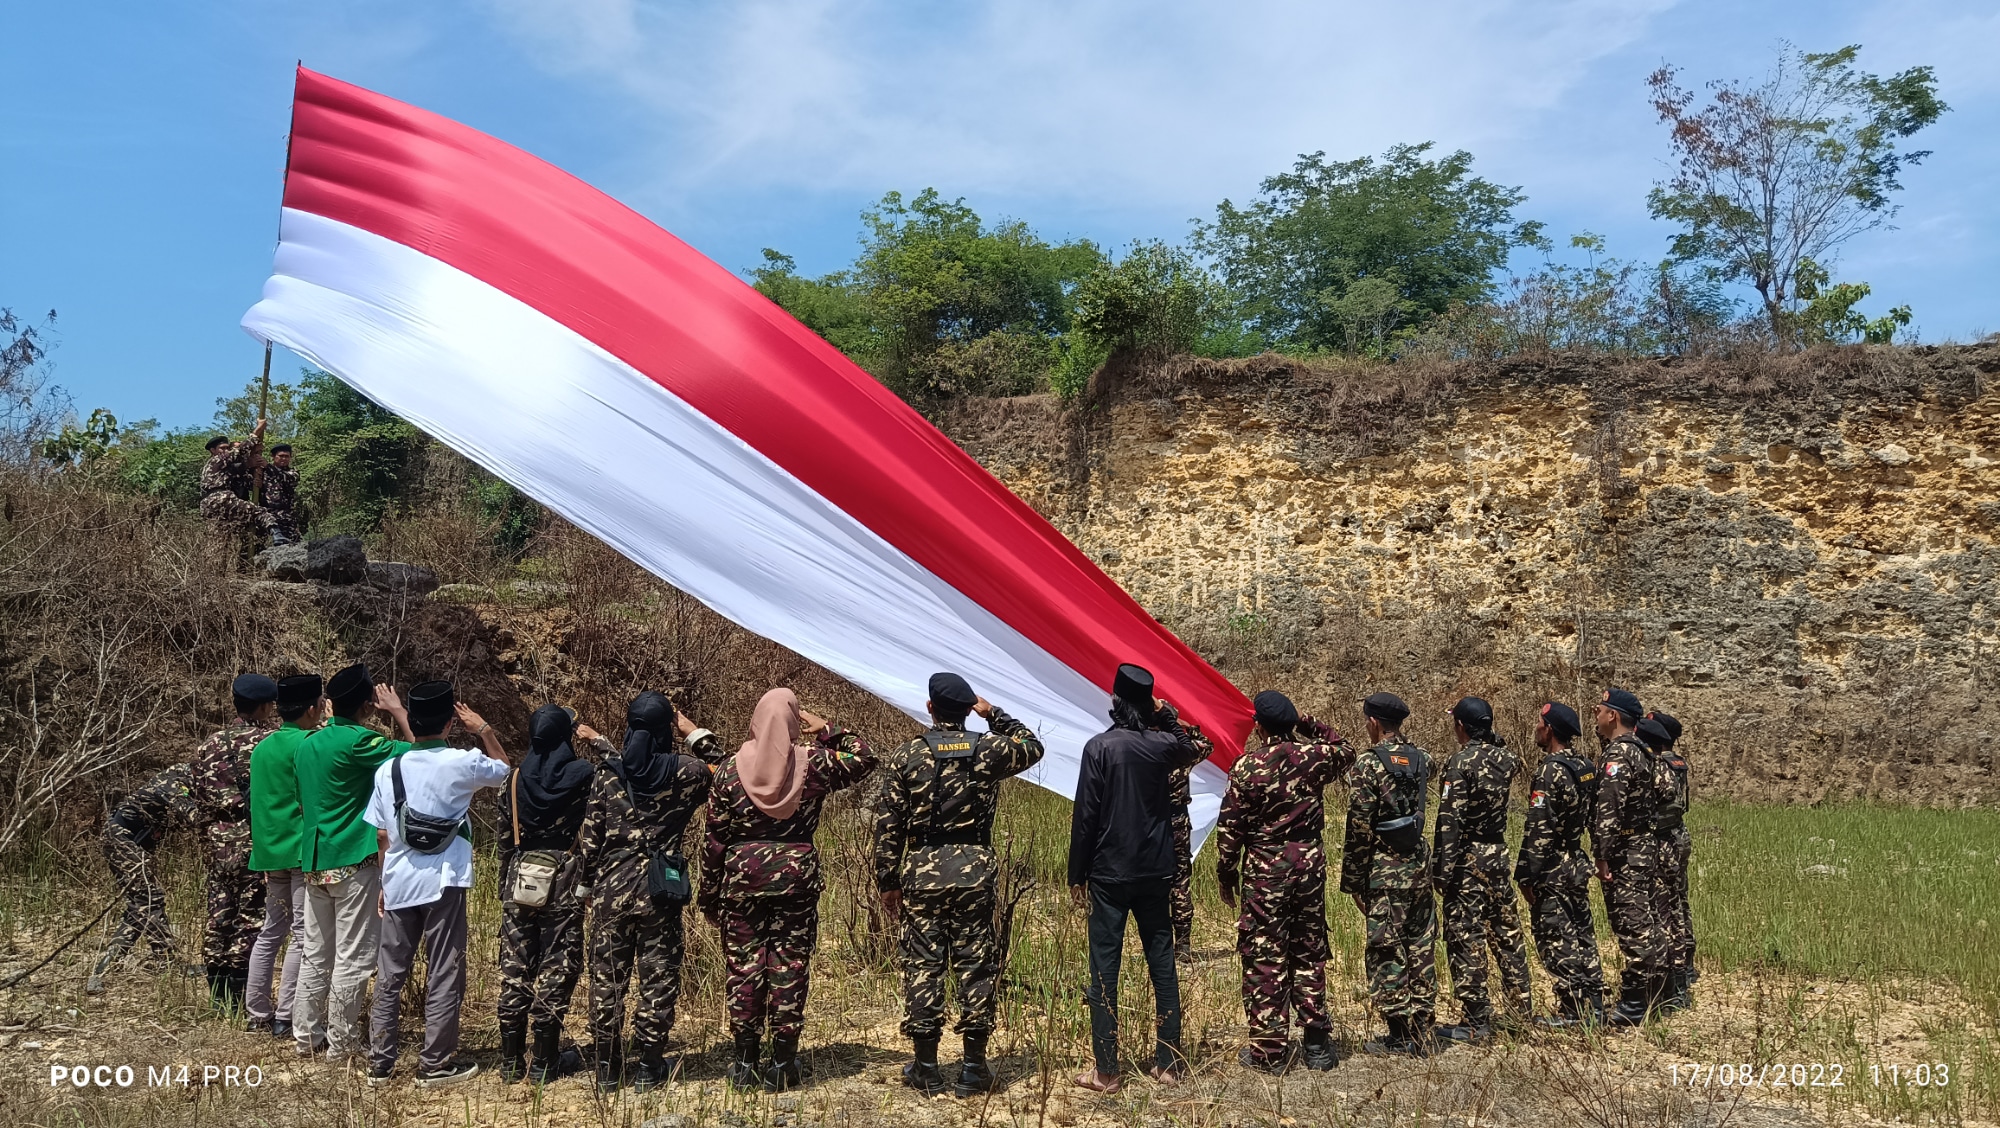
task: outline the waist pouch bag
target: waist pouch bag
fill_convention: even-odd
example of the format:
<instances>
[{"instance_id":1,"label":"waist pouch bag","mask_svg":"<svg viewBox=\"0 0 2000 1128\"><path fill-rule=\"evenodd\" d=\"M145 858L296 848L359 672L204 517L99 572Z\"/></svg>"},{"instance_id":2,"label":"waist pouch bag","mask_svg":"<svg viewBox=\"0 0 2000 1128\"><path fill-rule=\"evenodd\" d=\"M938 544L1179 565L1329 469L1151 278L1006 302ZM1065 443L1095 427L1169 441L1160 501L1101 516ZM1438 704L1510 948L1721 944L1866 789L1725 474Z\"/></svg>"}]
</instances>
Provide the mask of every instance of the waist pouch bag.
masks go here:
<instances>
[{"instance_id":1,"label":"waist pouch bag","mask_svg":"<svg viewBox=\"0 0 2000 1128\"><path fill-rule=\"evenodd\" d=\"M926 892L993 888L997 872L996 857L991 847L977 844L943 844L909 847L905 852L901 874L902 889L906 892Z\"/></svg>"},{"instance_id":2,"label":"waist pouch bag","mask_svg":"<svg viewBox=\"0 0 2000 1128\"><path fill-rule=\"evenodd\" d=\"M811 843L764 841L749 841L730 846L724 858L723 897L734 900L785 897L816 898L820 892L818 855Z\"/></svg>"},{"instance_id":3,"label":"waist pouch bag","mask_svg":"<svg viewBox=\"0 0 2000 1128\"><path fill-rule=\"evenodd\" d=\"M647 851L647 891L656 904L674 907L685 905L692 899L692 887L686 857L653 847Z\"/></svg>"},{"instance_id":4,"label":"waist pouch bag","mask_svg":"<svg viewBox=\"0 0 2000 1128\"><path fill-rule=\"evenodd\" d=\"M1374 824L1374 832L1383 845L1396 854L1403 856L1413 856L1421 850L1423 839L1423 816L1414 814Z\"/></svg>"},{"instance_id":5,"label":"waist pouch bag","mask_svg":"<svg viewBox=\"0 0 2000 1128\"><path fill-rule=\"evenodd\" d=\"M449 818L426 814L408 806L399 755L391 761L395 812L399 834L406 846L422 854L433 855L443 852L459 834L465 823L464 818Z\"/></svg>"},{"instance_id":6,"label":"waist pouch bag","mask_svg":"<svg viewBox=\"0 0 2000 1128\"><path fill-rule=\"evenodd\" d=\"M545 907L556 899L558 881L565 861L563 853L555 851L535 850L522 852L515 855L508 900L517 905L533 908Z\"/></svg>"}]
</instances>

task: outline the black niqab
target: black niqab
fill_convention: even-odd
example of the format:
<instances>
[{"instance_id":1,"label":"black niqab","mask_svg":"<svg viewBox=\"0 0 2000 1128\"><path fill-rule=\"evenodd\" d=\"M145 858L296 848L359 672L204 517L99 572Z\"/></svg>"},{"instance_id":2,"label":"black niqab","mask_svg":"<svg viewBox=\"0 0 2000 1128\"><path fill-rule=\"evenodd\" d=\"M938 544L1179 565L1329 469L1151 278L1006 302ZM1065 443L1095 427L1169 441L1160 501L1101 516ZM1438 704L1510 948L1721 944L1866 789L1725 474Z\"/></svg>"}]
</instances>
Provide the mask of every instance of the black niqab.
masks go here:
<instances>
[{"instance_id":1,"label":"black niqab","mask_svg":"<svg viewBox=\"0 0 2000 1128\"><path fill-rule=\"evenodd\" d=\"M577 757L573 746L574 716L562 707L551 704L538 708L531 718L529 749L521 761L516 815L523 837L573 837L580 826L594 770L593 764Z\"/></svg>"},{"instance_id":2,"label":"black niqab","mask_svg":"<svg viewBox=\"0 0 2000 1128\"><path fill-rule=\"evenodd\" d=\"M665 694L649 690L636 697L628 708L626 734L622 751L609 761L609 766L625 783L630 792L652 795L663 788L676 768L677 755L673 749L676 712Z\"/></svg>"}]
</instances>

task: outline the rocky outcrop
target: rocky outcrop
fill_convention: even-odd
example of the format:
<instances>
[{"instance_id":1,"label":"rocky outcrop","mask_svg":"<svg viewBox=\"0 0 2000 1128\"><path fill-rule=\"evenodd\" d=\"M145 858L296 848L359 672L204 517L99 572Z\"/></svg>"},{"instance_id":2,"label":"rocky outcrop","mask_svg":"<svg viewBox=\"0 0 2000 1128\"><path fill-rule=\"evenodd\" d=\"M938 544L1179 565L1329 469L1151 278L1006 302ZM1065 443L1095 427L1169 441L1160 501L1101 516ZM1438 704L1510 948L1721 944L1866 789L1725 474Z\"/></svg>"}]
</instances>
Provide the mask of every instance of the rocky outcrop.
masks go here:
<instances>
[{"instance_id":1,"label":"rocky outcrop","mask_svg":"<svg viewBox=\"0 0 2000 1128\"><path fill-rule=\"evenodd\" d=\"M1994 773L1993 651L2000 642L2000 392L2000 340L1969 348L1843 351L1730 363L1558 360L1481 365L1315 367L1276 357L1105 373L1089 401L1071 412L1039 399L957 404L938 419L954 437L1053 520L1139 600L1246 687L1282 683L1312 707L1354 720L1352 702L1368 688L1393 687L1418 702L1421 736L1442 742L1439 714L1458 693L1486 694L1500 707L1503 733L1525 745L1534 707L1549 697L1588 702L1604 684L1624 684L1685 721L1705 786L1752 798L1806 801L1862 795L1947 804L2000 801Z\"/></svg>"}]
</instances>

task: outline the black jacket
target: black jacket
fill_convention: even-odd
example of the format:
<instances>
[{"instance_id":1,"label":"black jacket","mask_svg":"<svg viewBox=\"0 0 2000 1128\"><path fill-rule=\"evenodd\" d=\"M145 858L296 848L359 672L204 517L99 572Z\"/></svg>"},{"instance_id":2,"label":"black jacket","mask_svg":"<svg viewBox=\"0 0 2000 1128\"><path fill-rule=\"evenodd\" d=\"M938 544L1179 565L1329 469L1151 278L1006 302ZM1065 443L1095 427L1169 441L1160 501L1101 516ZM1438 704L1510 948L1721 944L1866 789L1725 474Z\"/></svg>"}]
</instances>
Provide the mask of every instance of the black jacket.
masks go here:
<instances>
[{"instance_id":1,"label":"black jacket","mask_svg":"<svg viewBox=\"0 0 2000 1128\"><path fill-rule=\"evenodd\" d=\"M1170 711L1160 714L1160 728L1144 730L1115 727L1090 739L1084 746L1072 817L1068 880L1071 887L1091 883L1120 883L1173 877L1176 865L1170 818L1173 812L1170 778L1174 769L1188 767L1200 759L1202 751Z\"/></svg>"}]
</instances>

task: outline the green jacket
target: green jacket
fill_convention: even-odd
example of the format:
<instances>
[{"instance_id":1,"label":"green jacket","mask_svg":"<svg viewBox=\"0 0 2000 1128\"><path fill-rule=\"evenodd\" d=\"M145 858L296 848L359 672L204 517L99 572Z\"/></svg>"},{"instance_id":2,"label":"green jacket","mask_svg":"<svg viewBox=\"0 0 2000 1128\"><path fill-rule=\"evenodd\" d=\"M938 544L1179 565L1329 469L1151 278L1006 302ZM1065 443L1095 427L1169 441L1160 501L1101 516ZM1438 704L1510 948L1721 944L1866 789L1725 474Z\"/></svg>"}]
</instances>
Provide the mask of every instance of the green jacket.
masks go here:
<instances>
[{"instance_id":1,"label":"green jacket","mask_svg":"<svg viewBox=\"0 0 2000 1128\"><path fill-rule=\"evenodd\" d=\"M302 815L295 761L297 751L311 732L289 721L257 743L250 757L250 805L251 845L249 869L261 872L299 869Z\"/></svg>"},{"instance_id":2,"label":"green jacket","mask_svg":"<svg viewBox=\"0 0 2000 1128\"><path fill-rule=\"evenodd\" d=\"M337 717L302 741L295 758L301 813L302 836L299 849L301 868L310 873L363 863L377 852L376 829L362 817L373 790L375 768L412 747L409 743L392 739L347 719Z\"/></svg>"}]
</instances>

